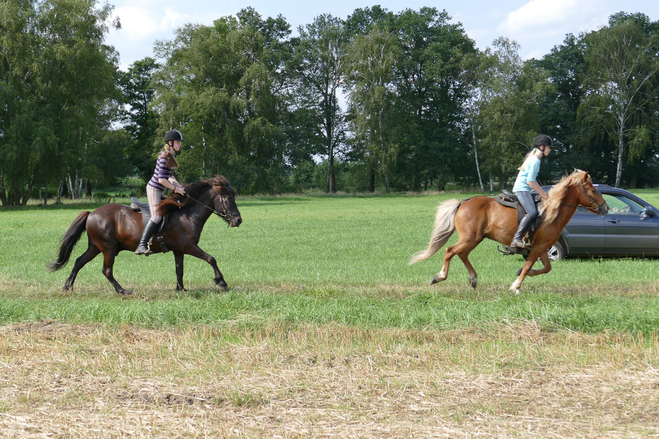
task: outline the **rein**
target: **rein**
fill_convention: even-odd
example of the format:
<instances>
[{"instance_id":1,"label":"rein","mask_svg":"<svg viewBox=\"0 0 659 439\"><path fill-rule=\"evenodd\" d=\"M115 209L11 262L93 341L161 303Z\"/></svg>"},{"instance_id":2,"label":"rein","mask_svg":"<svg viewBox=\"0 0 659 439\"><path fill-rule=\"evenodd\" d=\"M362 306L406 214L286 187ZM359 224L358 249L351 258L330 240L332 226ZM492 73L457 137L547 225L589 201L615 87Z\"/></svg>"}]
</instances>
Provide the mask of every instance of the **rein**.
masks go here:
<instances>
[{"instance_id":1,"label":"rein","mask_svg":"<svg viewBox=\"0 0 659 439\"><path fill-rule=\"evenodd\" d=\"M226 221L230 223L233 219L233 215L229 212L227 208L226 203L224 196L220 196L221 200L222 208L222 212L218 212L218 211L208 206L204 203L190 196L186 192L185 196L189 199L195 202L209 210L213 213L222 218Z\"/></svg>"}]
</instances>

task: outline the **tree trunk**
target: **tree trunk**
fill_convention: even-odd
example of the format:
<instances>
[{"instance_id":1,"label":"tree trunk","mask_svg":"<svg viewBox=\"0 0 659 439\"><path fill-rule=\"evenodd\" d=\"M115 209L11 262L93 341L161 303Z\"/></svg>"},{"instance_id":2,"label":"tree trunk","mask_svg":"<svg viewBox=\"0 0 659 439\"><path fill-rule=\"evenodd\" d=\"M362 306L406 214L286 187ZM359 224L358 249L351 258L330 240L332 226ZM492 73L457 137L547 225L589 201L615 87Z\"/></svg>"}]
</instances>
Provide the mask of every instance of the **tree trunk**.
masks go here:
<instances>
[{"instance_id":1,"label":"tree trunk","mask_svg":"<svg viewBox=\"0 0 659 439\"><path fill-rule=\"evenodd\" d=\"M71 198L71 199L75 199L75 193L72 180L70 174L68 174L67 177L67 182L69 194Z\"/></svg>"},{"instance_id":2,"label":"tree trunk","mask_svg":"<svg viewBox=\"0 0 659 439\"><path fill-rule=\"evenodd\" d=\"M620 187L622 171L623 163L624 141L624 130L625 128L624 117L622 114L619 121L618 144L618 159L616 173L615 187Z\"/></svg>"},{"instance_id":3,"label":"tree trunk","mask_svg":"<svg viewBox=\"0 0 659 439\"><path fill-rule=\"evenodd\" d=\"M374 169L371 169L370 172L369 193L374 193L375 191L375 173Z\"/></svg>"},{"instance_id":4,"label":"tree trunk","mask_svg":"<svg viewBox=\"0 0 659 439\"><path fill-rule=\"evenodd\" d=\"M57 193L57 199L56 204L61 204L61 198L63 190L64 185L64 181L62 180L60 180Z\"/></svg>"},{"instance_id":5,"label":"tree trunk","mask_svg":"<svg viewBox=\"0 0 659 439\"><path fill-rule=\"evenodd\" d=\"M472 122L472 135L476 166L481 192L484 192L484 187L481 175L478 157L476 138Z\"/></svg>"},{"instance_id":6,"label":"tree trunk","mask_svg":"<svg viewBox=\"0 0 659 439\"><path fill-rule=\"evenodd\" d=\"M27 190L26 193L25 193L21 203L21 206L26 206L29 199L34 188L34 178L33 180L29 185Z\"/></svg>"},{"instance_id":7,"label":"tree trunk","mask_svg":"<svg viewBox=\"0 0 659 439\"><path fill-rule=\"evenodd\" d=\"M0 200L2 204L3 205L7 205L7 196L5 192L4 181L4 174L0 172Z\"/></svg>"},{"instance_id":8,"label":"tree trunk","mask_svg":"<svg viewBox=\"0 0 659 439\"><path fill-rule=\"evenodd\" d=\"M334 166L333 161L334 163L333 151L330 150L328 156L328 167L327 182L326 193L336 193L335 179Z\"/></svg>"},{"instance_id":9,"label":"tree trunk","mask_svg":"<svg viewBox=\"0 0 659 439\"><path fill-rule=\"evenodd\" d=\"M13 201L12 205L14 206L18 206L22 204L21 203L20 190L18 185L15 185L13 191Z\"/></svg>"}]
</instances>

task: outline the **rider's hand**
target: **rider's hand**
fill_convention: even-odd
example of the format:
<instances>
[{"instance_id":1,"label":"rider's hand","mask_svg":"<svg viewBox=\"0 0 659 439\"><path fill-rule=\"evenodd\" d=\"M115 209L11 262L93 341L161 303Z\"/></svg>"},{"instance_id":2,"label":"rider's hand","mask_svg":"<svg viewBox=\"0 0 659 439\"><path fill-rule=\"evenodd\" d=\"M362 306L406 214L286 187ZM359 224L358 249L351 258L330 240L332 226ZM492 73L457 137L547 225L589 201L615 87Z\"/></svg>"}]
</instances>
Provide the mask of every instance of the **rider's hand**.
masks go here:
<instances>
[{"instance_id":1,"label":"rider's hand","mask_svg":"<svg viewBox=\"0 0 659 439\"><path fill-rule=\"evenodd\" d=\"M174 190L174 192L182 195L185 193L184 189L181 187L176 187Z\"/></svg>"}]
</instances>

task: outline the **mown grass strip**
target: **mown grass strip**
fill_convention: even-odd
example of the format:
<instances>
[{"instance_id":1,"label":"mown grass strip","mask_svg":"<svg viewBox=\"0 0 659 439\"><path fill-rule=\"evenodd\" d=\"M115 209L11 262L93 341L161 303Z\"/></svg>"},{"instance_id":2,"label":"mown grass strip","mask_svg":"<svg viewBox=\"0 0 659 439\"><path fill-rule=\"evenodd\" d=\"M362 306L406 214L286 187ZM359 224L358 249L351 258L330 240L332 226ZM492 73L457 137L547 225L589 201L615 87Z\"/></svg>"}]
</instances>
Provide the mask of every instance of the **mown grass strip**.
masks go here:
<instances>
[{"instance_id":1,"label":"mown grass strip","mask_svg":"<svg viewBox=\"0 0 659 439\"><path fill-rule=\"evenodd\" d=\"M587 295L567 296L549 293L534 293L520 297L502 297L491 300L468 300L422 294L413 295L405 299L382 299L354 296L335 298L317 298L301 295L242 291L221 295L210 294L199 299L187 297L163 301L78 299L74 298L24 299L0 298L0 325L28 321L52 320L78 324L89 323L126 324L144 327L179 327L193 324L232 325L238 323L247 326L279 321L293 325L310 324L316 325L337 324L367 328L433 329L443 330L459 329L517 320L535 321L538 325L548 328L562 328L585 333L608 331L647 335L659 331L659 298L649 297L638 298L591 296Z\"/></svg>"}]
</instances>

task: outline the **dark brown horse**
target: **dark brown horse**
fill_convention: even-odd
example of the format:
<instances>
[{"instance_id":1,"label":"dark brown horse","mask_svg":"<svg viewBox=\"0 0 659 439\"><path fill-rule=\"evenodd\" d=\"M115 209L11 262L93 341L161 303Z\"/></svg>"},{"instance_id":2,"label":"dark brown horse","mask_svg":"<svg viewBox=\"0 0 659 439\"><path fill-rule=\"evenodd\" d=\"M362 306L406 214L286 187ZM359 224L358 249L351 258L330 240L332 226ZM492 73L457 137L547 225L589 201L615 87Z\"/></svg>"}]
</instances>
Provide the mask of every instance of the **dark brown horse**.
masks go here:
<instances>
[{"instance_id":1,"label":"dark brown horse","mask_svg":"<svg viewBox=\"0 0 659 439\"><path fill-rule=\"evenodd\" d=\"M165 246L174 252L177 280L177 290L184 290L183 281L183 255L188 254L208 262L214 270L216 286L221 290L227 290L227 285L214 258L198 247L201 231L209 217L214 213L221 217L232 227L237 227L243 222L235 202L235 192L225 177L218 176L212 179L194 183L187 188L186 195L174 194L162 201L158 208L166 223L162 232ZM92 211L81 212L64 235L57 260L50 264L51 271L60 270L67 262L75 245L86 229L88 237L88 248L76 261L72 271L62 290L70 290L80 269L99 254L103 252L103 262L102 271L118 293L122 295L132 294L116 281L113 275L113 266L115 258L120 251L126 250L134 252L137 247L144 228L142 214L125 205L109 204ZM155 253L163 251L155 238L151 250Z\"/></svg>"},{"instance_id":2,"label":"dark brown horse","mask_svg":"<svg viewBox=\"0 0 659 439\"><path fill-rule=\"evenodd\" d=\"M435 219L435 225L429 245L427 249L412 256L410 264L429 258L437 252L448 240L456 229L459 236L458 242L446 249L442 270L434 276L431 285L447 279L450 261L457 254L468 270L470 283L474 289L477 285L477 274L468 259L469 254L485 237L508 246L518 226L516 209L503 206L491 197L477 196L461 202L455 199L444 202L438 208ZM608 211L608 205L593 185L590 177L587 172L578 170L569 176L563 178L549 193L549 199L544 202L540 210L543 220L534 234L529 255L515 282L511 285L510 290L519 295L521 284L526 276L534 276L549 272L552 268L546 251L556 243L563 229L573 215L579 205L603 217ZM531 269L538 257L543 264L543 268L538 270Z\"/></svg>"}]
</instances>

